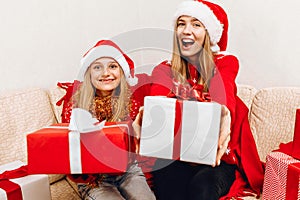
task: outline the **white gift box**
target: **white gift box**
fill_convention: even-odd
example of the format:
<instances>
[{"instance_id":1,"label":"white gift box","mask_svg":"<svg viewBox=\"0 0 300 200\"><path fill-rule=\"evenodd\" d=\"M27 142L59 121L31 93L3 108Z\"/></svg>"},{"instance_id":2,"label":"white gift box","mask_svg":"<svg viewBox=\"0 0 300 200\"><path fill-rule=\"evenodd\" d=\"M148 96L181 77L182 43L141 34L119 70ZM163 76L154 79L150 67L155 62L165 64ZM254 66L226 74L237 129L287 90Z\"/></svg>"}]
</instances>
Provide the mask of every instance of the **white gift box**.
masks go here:
<instances>
[{"instance_id":1,"label":"white gift box","mask_svg":"<svg viewBox=\"0 0 300 200\"><path fill-rule=\"evenodd\" d=\"M51 200L50 190L49 183L48 175L44 175L42 174L40 175L28 175L20 178L10 179L9 180L19 185L21 188L23 200ZM24 165L24 163L20 161L16 161L9 163L0 166L0 174L4 172L4 171L16 169ZM6 191L0 188L0 200L7 200L7 195Z\"/></svg>"},{"instance_id":2,"label":"white gift box","mask_svg":"<svg viewBox=\"0 0 300 200\"><path fill-rule=\"evenodd\" d=\"M179 160L196 163L212 165L216 162L216 157L220 127L221 105L213 102L202 102L182 100L171 98L155 96L145 97L143 118L140 145L140 154L146 156L169 159Z\"/></svg>"}]
</instances>

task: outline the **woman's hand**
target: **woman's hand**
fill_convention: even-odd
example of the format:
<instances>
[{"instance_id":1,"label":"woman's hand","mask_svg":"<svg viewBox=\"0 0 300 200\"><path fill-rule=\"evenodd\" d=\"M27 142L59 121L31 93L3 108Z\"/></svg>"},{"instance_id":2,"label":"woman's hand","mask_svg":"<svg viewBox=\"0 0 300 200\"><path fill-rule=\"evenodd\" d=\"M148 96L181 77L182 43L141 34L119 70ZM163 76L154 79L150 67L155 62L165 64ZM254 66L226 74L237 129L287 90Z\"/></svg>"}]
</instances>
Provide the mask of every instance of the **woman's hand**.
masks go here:
<instances>
[{"instance_id":1,"label":"woman's hand","mask_svg":"<svg viewBox=\"0 0 300 200\"><path fill-rule=\"evenodd\" d=\"M230 131L231 123L231 118L229 109L226 106L222 105L221 110L220 130L218 145L218 147L216 161L215 165L213 165L213 167L218 166L220 165L221 159L227 148L230 140L230 135L231 129Z\"/></svg>"},{"instance_id":2,"label":"woman's hand","mask_svg":"<svg viewBox=\"0 0 300 200\"><path fill-rule=\"evenodd\" d=\"M140 152L139 151L139 145L141 134L141 130L142 122L144 107L142 107L144 106L140 107L139 112L132 124L133 129L134 131L134 135L136 146L136 153Z\"/></svg>"}]
</instances>

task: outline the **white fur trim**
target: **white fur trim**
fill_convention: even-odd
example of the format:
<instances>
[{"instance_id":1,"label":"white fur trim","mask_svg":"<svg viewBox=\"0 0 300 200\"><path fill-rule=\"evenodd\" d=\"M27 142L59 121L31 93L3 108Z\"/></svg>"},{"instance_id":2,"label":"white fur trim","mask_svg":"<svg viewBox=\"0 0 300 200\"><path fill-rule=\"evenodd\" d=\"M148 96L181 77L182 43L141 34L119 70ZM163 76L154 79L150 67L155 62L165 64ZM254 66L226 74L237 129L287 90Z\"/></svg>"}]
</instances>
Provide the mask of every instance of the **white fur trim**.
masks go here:
<instances>
[{"instance_id":1,"label":"white fur trim","mask_svg":"<svg viewBox=\"0 0 300 200\"><path fill-rule=\"evenodd\" d=\"M127 80L130 76L130 69L129 65L126 60L122 53L119 50L112 46L108 45L101 45L96 47L95 47L88 52L81 60L81 68L78 79L79 81L83 81L84 79L84 75L88 67L97 59L101 57L110 57L116 60L122 68L125 76Z\"/></svg>"},{"instance_id":2,"label":"white fur trim","mask_svg":"<svg viewBox=\"0 0 300 200\"><path fill-rule=\"evenodd\" d=\"M204 25L208 32L210 37L212 47L213 46L215 46L219 42L222 35L223 30L223 26L217 18L211 9L206 5L200 2L196 1L185 1L178 5L177 10L174 16L174 25L176 24L177 20L180 16L186 15L189 16L194 17L200 21ZM212 48L216 49L215 47Z\"/></svg>"},{"instance_id":3,"label":"white fur trim","mask_svg":"<svg viewBox=\"0 0 300 200\"><path fill-rule=\"evenodd\" d=\"M126 79L128 80L127 81L130 86L133 86L137 84L138 82L138 78L136 77L130 77Z\"/></svg>"},{"instance_id":4,"label":"white fur trim","mask_svg":"<svg viewBox=\"0 0 300 200\"><path fill-rule=\"evenodd\" d=\"M215 45L211 45L211 48L212 52L219 52L220 51L220 47L216 44Z\"/></svg>"}]
</instances>

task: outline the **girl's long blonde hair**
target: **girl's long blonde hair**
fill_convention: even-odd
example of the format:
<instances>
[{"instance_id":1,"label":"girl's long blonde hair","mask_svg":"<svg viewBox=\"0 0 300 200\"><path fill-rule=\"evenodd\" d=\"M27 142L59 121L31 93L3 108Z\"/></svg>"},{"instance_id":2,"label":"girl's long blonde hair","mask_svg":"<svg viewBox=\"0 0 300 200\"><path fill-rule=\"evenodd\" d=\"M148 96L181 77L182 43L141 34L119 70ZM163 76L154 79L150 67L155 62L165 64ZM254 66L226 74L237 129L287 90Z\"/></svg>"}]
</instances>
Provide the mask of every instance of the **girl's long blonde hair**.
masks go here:
<instances>
[{"instance_id":1,"label":"girl's long blonde hair","mask_svg":"<svg viewBox=\"0 0 300 200\"><path fill-rule=\"evenodd\" d=\"M199 60L200 66L196 66L200 68L198 69L197 69L200 75L199 79L196 81L200 84L203 84L205 92L206 91L208 91L211 78L213 77L215 67L214 58L213 51L212 53L210 42L210 38L207 31L206 31L203 48L202 49L199 55ZM173 73L174 78L182 83L186 83L186 80L190 78L190 74L188 68L188 64L187 60L183 58L180 51L179 42L176 34L177 28L177 22L175 25L173 40L173 50L171 63L172 67Z\"/></svg>"},{"instance_id":2,"label":"girl's long blonde hair","mask_svg":"<svg viewBox=\"0 0 300 200\"><path fill-rule=\"evenodd\" d=\"M96 94L96 88L92 85L91 78L91 67L88 67L88 68L85 73L83 82L79 88L75 93L73 97L73 99L74 107L81 108L90 111L91 107L92 104ZM118 121L122 120L123 114L124 112L128 113L130 98L130 90L128 84L124 75L123 69L120 67L121 73L121 78L119 86L115 89L114 90L112 94L113 97L119 97L117 98L116 99L117 103L116 104L116 108L112 108L113 110L113 116L110 120L109 118L108 121Z\"/></svg>"}]
</instances>

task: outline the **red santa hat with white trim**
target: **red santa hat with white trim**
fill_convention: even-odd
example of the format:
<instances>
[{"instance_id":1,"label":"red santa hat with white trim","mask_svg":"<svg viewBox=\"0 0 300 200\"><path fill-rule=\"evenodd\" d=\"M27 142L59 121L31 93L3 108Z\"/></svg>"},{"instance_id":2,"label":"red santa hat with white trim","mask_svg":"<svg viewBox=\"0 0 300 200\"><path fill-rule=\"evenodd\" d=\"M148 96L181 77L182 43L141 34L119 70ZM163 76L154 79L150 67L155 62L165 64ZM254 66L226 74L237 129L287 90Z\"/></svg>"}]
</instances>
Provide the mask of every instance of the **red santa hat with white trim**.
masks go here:
<instances>
[{"instance_id":1,"label":"red santa hat with white trim","mask_svg":"<svg viewBox=\"0 0 300 200\"><path fill-rule=\"evenodd\" d=\"M129 85L133 86L134 84L135 86L138 80L136 76L135 78L134 71L134 62L121 50L119 46L115 44L112 40L104 39L99 41L85 54L81 60L81 70L78 77L79 81L83 81L84 77L84 75L89 66L97 59L103 57L108 57L112 58L116 61L117 61L123 70L124 74Z\"/></svg>"},{"instance_id":2,"label":"red santa hat with white trim","mask_svg":"<svg viewBox=\"0 0 300 200\"><path fill-rule=\"evenodd\" d=\"M184 15L193 17L197 19L204 25L207 30L210 37L211 45L212 52L225 51L227 47L228 33L228 20L227 15L223 8L216 4L207 1L199 0L195 0L193 1L185 1L179 4L175 13L174 18L174 23L175 25L179 17Z\"/></svg>"}]
</instances>

